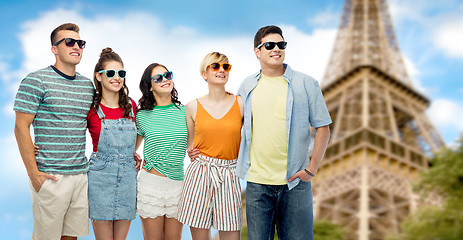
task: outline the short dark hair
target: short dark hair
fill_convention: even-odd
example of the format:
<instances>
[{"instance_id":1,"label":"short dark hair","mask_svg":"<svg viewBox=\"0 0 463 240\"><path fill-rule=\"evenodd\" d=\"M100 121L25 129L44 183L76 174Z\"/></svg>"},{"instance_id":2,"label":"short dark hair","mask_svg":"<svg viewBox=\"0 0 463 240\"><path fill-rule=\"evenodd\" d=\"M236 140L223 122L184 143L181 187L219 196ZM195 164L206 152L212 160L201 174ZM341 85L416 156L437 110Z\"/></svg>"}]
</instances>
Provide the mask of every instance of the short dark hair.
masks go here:
<instances>
[{"instance_id":1,"label":"short dark hair","mask_svg":"<svg viewBox=\"0 0 463 240\"><path fill-rule=\"evenodd\" d=\"M52 46L57 41L56 36L59 31L64 30L68 30L73 31L79 33L79 28L76 24L72 23L64 23L53 30L50 37L51 42Z\"/></svg>"},{"instance_id":2,"label":"short dark hair","mask_svg":"<svg viewBox=\"0 0 463 240\"><path fill-rule=\"evenodd\" d=\"M280 27L272 25L268 26L266 26L259 29L255 35L254 40L254 48L256 48L261 42L262 38L270 34L279 34L284 40L283 33Z\"/></svg>"}]
</instances>

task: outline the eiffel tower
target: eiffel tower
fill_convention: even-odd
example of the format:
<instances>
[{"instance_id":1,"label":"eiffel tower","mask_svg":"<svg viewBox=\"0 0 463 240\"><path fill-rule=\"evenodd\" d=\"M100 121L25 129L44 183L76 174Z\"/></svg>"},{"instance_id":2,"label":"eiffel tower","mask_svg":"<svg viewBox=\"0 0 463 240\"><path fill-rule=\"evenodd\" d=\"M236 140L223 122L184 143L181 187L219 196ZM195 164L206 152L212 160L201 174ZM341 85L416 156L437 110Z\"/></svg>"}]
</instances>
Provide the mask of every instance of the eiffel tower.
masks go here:
<instances>
[{"instance_id":1,"label":"eiffel tower","mask_svg":"<svg viewBox=\"0 0 463 240\"><path fill-rule=\"evenodd\" d=\"M427 169L429 156L445 144L426 116L425 111L430 104L430 100L414 89L408 75L397 43L386 0L346 0L337 36L329 64L322 82L322 90L333 121L331 128L332 137L316 178L313 179L314 202L314 213L316 218L330 220L339 224L347 230L348 239L372 240L384 239L387 234L398 232L400 223L420 202L419 198L412 192L411 183L417 180L420 172Z\"/></svg>"}]
</instances>

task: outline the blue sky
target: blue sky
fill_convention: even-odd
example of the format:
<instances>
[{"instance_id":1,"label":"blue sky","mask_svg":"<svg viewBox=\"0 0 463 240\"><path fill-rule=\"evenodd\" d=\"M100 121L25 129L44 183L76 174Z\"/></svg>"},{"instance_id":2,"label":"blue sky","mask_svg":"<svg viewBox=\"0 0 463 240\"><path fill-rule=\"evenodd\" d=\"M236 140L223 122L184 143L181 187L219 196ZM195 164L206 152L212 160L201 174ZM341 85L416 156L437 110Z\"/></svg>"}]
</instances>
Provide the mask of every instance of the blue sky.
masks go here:
<instances>
[{"instance_id":1,"label":"blue sky","mask_svg":"<svg viewBox=\"0 0 463 240\"><path fill-rule=\"evenodd\" d=\"M102 48L109 46L122 56L128 75L127 79L131 97L139 100L138 82L145 67L152 62L161 62L175 73L175 81L181 101L185 103L207 92L207 86L201 78L198 71L200 61L205 54L212 51L219 51L228 55L233 66L227 89L235 93L243 78L258 70L258 63L252 51L253 36L260 26L275 24L281 26L288 44L286 62L295 69L306 73L321 81L333 44L342 11L343 1L339 0L311 1L301 0L277 1L273 0L261 1L147 1L0 1L0 32L0 112L0 147L3 157L2 164L5 168L0 178L0 235L5 239L30 239L32 228L31 204L27 181L27 176L17 149L13 133L14 123L13 101L19 82L27 73L54 63L54 58L50 51L49 35L54 28L63 22L76 22L81 28L81 38L88 41L83 60L76 70L89 77ZM463 24L463 2L455 0L430 1L414 0L393 0L389 2L397 39L415 87L433 102L427 112L429 117L447 144L453 144L463 130ZM128 239L142 239L140 223L137 218L132 224ZM184 231L184 239L189 239L189 233ZM81 239L94 239L92 235Z\"/></svg>"}]
</instances>

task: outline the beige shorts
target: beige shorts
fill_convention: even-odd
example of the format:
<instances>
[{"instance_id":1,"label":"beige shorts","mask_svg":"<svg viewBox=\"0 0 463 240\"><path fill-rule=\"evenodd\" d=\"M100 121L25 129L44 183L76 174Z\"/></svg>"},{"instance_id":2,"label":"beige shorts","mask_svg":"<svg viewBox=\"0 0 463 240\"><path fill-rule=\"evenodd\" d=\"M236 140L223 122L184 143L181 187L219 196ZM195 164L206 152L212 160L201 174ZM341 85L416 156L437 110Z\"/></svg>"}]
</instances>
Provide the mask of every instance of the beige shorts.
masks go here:
<instances>
[{"instance_id":1,"label":"beige shorts","mask_svg":"<svg viewBox=\"0 0 463 240\"><path fill-rule=\"evenodd\" d=\"M89 234L88 201L88 184L87 173L75 175L66 175L52 174L60 180L56 181L48 179L44 182L39 192L36 192L29 179L29 185L31 193L34 225L32 239L36 240L49 239L60 239L61 236L70 236L75 237L84 236Z\"/></svg>"}]
</instances>

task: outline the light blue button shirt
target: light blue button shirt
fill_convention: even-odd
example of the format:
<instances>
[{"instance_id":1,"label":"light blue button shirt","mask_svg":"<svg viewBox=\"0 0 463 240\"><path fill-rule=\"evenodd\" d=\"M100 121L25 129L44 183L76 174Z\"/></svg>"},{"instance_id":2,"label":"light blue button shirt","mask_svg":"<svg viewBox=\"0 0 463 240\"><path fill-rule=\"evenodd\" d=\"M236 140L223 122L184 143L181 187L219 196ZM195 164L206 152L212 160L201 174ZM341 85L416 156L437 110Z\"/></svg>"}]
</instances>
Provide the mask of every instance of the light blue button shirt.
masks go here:
<instances>
[{"instance_id":1,"label":"light blue button shirt","mask_svg":"<svg viewBox=\"0 0 463 240\"><path fill-rule=\"evenodd\" d=\"M296 178L292 183L287 180L297 172L307 167L310 160L308 154L309 147L311 139L310 130L310 126L316 128L328 125L332 122L328 111L319 85L317 81L308 75L293 70L286 64L284 64L285 70L283 77L288 83L288 88L286 106L286 126L288 147L287 164L287 173L286 177L289 190L297 185L300 180ZM251 102L252 90L257 86L261 73L259 72L246 78L242 83L238 91L244 103L244 122L241 135L241 141L236 172L237 176L244 179L250 166L250 149L252 134L251 130L252 122Z\"/></svg>"}]
</instances>

